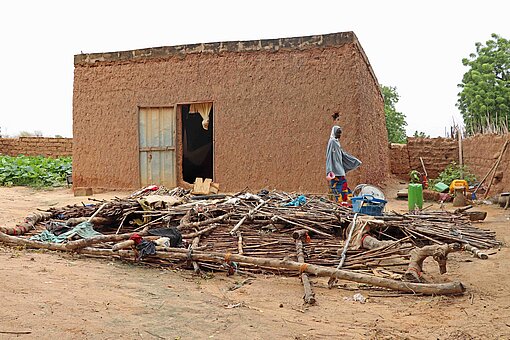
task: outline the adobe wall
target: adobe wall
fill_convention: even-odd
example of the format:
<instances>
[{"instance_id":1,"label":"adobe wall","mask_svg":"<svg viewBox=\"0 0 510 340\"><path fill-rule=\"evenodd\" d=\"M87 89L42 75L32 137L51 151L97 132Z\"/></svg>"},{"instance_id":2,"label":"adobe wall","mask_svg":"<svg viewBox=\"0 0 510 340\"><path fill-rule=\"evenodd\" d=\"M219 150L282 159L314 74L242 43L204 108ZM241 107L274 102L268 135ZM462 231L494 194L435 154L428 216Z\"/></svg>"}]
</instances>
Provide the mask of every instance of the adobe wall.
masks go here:
<instances>
[{"instance_id":1,"label":"adobe wall","mask_svg":"<svg viewBox=\"0 0 510 340\"><path fill-rule=\"evenodd\" d=\"M414 169L422 172L422 166L419 158L422 157L429 178L435 178L453 161L458 162L459 157L458 148L458 141L454 139L437 137L439 138L422 138L408 137L407 140L409 159L409 163L410 169Z\"/></svg>"},{"instance_id":2,"label":"adobe wall","mask_svg":"<svg viewBox=\"0 0 510 340\"><path fill-rule=\"evenodd\" d=\"M409 180L410 165L409 160L408 145L406 144L390 143L389 147L390 159L390 165L391 173L397 177L401 179Z\"/></svg>"},{"instance_id":3,"label":"adobe wall","mask_svg":"<svg viewBox=\"0 0 510 340\"><path fill-rule=\"evenodd\" d=\"M118 58L109 59L103 55L76 56L73 100L74 172L74 185L79 187L130 189L139 187L138 122L138 107L170 106L179 103L214 101L214 181L220 183L222 191L235 191L245 189L276 188L290 191L325 192L327 188L325 177L325 150L333 122L331 115L336 111L342 112L338 123L344 128L341 145L364 162L363 166L348 176L352 186L359 182L373 183L384 179L389 170L383 104L374 79L359 79L367 77L367 65L355 43L319 48L306 48L306 41L300 40L301 48L284 49L285 42L275 38L274 46L264 49L271 41L258 41L257 52L169 53L159 56L157 51L149 58L134 58L140 51L132 51L131 57L119 51ZM177 115L177 141L178 185L182 185L179 115ZM367 124L369 120L378 124Z\"/></svg>"},{"instance_id":4,"label":"adobe wall","mask_svg":"<svg viewBox=\"0 0 510 340\"><path fill-rule=\"evenodd\" d=\"M40 155L48 157L55 157L72 156L72 152L73 138L57 138L35 137L20 137L18 138L0 138L0 154L12 156L24 155L29 156L38 156Z\"/></svg>"},{"instance_id":5,"label":"adobe wall","mask_svg":"<svg viewBox=\"0 0 510 340\"><path fill-rule=\"evenodd\" d=\"M458 150L458 140L447 138L427 138L407 137L407 144L397 144L393 143L389 145L390 155L390 165L391 173L399 178L409 180L409 171L416 170L423 172L423 168L420 161L420 157L422 158L429 178L431 179L435 178L452 162L458 162L459 155Z\"/></svg>"},{"instance_id":6,"label":"adobe wall","mask_svg":"<svg viewBox=\"0 0 510 340\"><path fill-rule=\"evenodd\" d=\"M495 163L506 140L510 140L510 134L505 135L478 135L468 138L463 141L463 150L464 162L468 165L470 169L477 177L481 181ZM496 176L490 191L491 194L510 191L510 144L506 151L496 172ZM484 184L487 185L490 180L490 175Z\"/></svg>"},{"instance_id":7,"label":"adobe wall","mask_svg":"<svg viewBox=\"0 0 510 340\"><path fill-rule=\"evenodd\" d=\"M459 162L458 157L458 141L454 139L442 138L408 138L408 144L390 144L389 148L390 154L391 173L399 178L407 180L409 173L413 168L421 172L420 155L423 159L430 179L434 178L452 161ZM498 158L505 140L510 140L510 134L505 135L478 135L463 139L463 161L470 171L475 174L480 182L494 164ZM496 173L495 180L491 188L491 194L510 191L510 145L503 157ZM489 177L483 185L488 185Z\"/></svg>"},{"instance_id":8,"label":"adobe wall","mask_svg":"<svg viewBox=\"0 0 510 340\"><path fill-rule=\"evenodd\" d=\"M368 60L364 59L364 53L356 54L356 66L358 75L355 80L359 95L358 100L359 110L359 114L355 116L356 122L356 131L352 147L345 148L362 161L362 165L359 170L355 170L352 174L348 174L348 179L358 183L380 184L384 182L389 174L390 164L384 107L384 102L378 87L373 86L373 75L371 75L371 68L366 67ZM355 188L351 184L350 188Z\"/></svg>"}]
</instances>

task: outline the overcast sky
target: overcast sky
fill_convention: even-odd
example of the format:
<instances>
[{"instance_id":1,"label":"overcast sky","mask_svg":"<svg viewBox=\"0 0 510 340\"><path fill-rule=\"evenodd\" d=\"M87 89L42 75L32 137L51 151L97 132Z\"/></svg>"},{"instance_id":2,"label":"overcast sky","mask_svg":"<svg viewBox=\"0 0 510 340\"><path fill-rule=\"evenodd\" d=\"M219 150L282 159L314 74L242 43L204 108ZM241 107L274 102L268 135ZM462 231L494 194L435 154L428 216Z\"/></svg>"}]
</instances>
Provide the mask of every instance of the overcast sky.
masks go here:
<instances>
[{"instance_id":1,"label":"overcast sky","mask_svg":"<svg viewBox=\"0 0 510 340\"><path fill-rule=\"evenodd\" d=\"M458 91L457 86L466 70L460 60L475 51L475 41L485 42L493 32L510 39L510 1L434 1L276 1L150 1L95 1L20 1L2 1L0 5L0 97L1 101L0 124L2 134L15 135L21 131L39 130L46 136L72 136L72 111L73 55L81 53L103 52L205 42L274 38L354 31L364 49L381 84L395 86L401 98L396 108L407 116L408 135L419 129L434 137L443 135L454 119L458 122L461 118L455 105Z\"/></svg>"}]
</instances>

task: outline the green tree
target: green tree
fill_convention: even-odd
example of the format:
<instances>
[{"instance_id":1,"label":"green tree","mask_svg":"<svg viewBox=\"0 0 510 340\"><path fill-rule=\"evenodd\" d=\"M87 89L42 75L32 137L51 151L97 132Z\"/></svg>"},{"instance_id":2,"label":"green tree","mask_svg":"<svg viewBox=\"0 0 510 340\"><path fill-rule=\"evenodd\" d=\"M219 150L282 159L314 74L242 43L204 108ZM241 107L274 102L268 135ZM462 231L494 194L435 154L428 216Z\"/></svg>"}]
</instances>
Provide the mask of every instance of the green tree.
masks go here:
<instances>
[{"instance_id":1,"label":"green tree","mask_svg":"<svg viewBox=\"0 0 510 340\"><path fill-rule=\"evenodd\" d=\"M398 101L400 97L397 92L396 87L390 87L382 85L381 88L384 100L384 105L386 120L386 124L389 142L396 143L406 143L406 135L405 126L407 125L406 120L406 116L402 113L396 110L395 106Z\"/></svg>"},{"instance_id":2,"label":"green tree","mask_svg":"<svg viewBox=\"0 0 510 340\"><path fill-rule=\"evenodd\" d=\"M484 45L478 42L475 44L477 53L471 53L469 57L462 60L463 65L470 68L463 76L462 83L457 86L461 88L457 105L463 117L467 135L486 132L499 132L508 130L510 117L510 41L496 34L492 34L490 39Z\"/></svg>"}]
</instances>

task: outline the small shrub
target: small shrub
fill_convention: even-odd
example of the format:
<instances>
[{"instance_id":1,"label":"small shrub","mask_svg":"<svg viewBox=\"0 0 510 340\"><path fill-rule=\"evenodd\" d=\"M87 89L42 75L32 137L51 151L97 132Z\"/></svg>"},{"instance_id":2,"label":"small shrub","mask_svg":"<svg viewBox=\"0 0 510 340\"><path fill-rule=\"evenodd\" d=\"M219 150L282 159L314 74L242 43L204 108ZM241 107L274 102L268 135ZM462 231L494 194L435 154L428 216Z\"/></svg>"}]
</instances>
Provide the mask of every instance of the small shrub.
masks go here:
<instances>
[{"instance_id":1,"label":"small shrub","mask_svg":"<svg viewBox=\"0 0 510 340\"><path fill-rule=\"evenodd\" d=\"M466 180L469 184L473 184L476 180L475 175L471 173L467 166L463 165L462 167L455 162L451 162L438 176L436 179L432 180L432 187L439 182L449 185L452 181L457 179L461 179L461 173L463 176L464 180Z\"/></svg>"},{"instance_id":2,"label":"small shrub","mask_svg":"<svg viewBox=\"0 0 510 340\"><path fill-rule=\"evenodd\" d=\"M0 185L5 186L24 186L41 187L60 186L64 185L66 181L66 177L72 173L72 161L71 157L53 158L49 158L41 156L34 157L22 155L15 157L0 155Z\"/></svg>"}]
</instances>

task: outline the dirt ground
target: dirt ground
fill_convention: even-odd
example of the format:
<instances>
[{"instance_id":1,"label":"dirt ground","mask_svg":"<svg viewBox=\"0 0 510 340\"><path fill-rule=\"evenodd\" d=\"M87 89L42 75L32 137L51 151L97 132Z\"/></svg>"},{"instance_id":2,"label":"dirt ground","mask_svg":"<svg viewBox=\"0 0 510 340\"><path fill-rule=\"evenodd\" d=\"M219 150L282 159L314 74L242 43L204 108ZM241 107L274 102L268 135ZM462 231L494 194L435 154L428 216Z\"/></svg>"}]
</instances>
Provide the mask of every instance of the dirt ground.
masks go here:
<instances>
[{"instance_id":1,"label":"dirt ground","mask_svg":"<svg viewBox=\"0 0 510 340\"><path fill-rule=\"evenodd\" d=\"M489 259L485 261L473 258L465 253L457 253L450 257L446 280L460 280L467 288L466 294L458 297L392 296L381 297L382 293L351 283L341 288L327 289L327 279L313 279L317 301L317 306L304 308L302 304L302 285L297 277L258 276L250 283L232 292L228 289L247 278L238 276L228 277L219 272L210 278L193 277L188 271L177 271L51 252L31 251L0 246L0 292L2 299L0 310L0 339L22 338L101 339L318 339L326 338L373 339L510 339L510 250L506 246L489 251ZM41 191L24 188L0 188L0 224L12 225L37 208L45 208L87 201L82 197L73 197L69 189ZM494 206L483 205L478 209L488 211L488 219L478 226L496 231L499 240L510 245L510 212ZM405 202L390 201L387 209L405 210ZM369 299L364 304L347 299L359 292ZM424 267L427 272L439 275L436 265L429 259ZM127 193L115 192L93 196L97 198L123 197Z\"/></svg>"}]
</instances>

